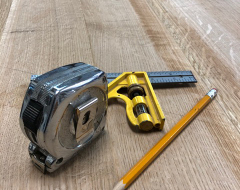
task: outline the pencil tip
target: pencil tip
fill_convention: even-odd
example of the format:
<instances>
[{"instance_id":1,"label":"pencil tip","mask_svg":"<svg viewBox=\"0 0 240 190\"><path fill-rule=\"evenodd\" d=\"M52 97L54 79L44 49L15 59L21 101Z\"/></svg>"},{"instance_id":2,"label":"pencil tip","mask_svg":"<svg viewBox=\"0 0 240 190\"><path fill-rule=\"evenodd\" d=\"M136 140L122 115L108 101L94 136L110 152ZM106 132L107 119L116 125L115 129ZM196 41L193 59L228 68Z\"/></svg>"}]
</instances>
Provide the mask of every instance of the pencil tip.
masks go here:
<instances>
[{"instance_id":1,"label":"pencil tip","mask_svg":"<svg viewBox=\"0 0 240 190\"><path fill-rule=\"evenodd\" d=\"M123 183L123 180L122 180L118 182L113 189L114 190L124 190L125 189L125 185L127 185Z\"/></svg>"}]
</instances>

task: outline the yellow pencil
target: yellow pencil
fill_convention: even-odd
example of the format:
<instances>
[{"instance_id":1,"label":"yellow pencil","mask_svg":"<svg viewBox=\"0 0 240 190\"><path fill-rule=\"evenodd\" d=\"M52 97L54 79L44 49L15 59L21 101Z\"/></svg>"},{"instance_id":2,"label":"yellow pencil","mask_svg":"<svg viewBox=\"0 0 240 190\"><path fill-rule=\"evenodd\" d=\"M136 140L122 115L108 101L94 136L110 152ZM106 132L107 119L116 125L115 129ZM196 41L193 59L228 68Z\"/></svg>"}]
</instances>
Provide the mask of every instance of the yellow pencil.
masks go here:
<instances>
[{"instance_id":1,"label":"yellow pencil","mask_svg":"<svg viewBox=\"0 0 240 190\"><path fill-rule=\"evenodd\" d=\"M120 180L114 188L114 190L123 190L127 188L139 175L161 152L184 128L190 123L205 106L215 97L217 93L217 89L211 89L192 109L192 110L187 113L166 135L146 154L126 175Z\"/></svg>"}]
</instances>

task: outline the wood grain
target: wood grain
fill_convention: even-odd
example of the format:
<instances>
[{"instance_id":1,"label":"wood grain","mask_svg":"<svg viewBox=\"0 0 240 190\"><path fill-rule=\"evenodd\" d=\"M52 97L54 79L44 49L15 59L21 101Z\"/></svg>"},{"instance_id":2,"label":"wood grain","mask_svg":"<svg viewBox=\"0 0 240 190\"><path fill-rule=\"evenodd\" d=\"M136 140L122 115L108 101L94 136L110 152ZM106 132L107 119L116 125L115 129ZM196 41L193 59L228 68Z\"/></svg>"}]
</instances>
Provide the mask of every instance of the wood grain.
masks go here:
<instances>
[{"instance_id":1,"label":"wood grain","mask_svg":"<svg viewBox=\"0 0 240 190\"><path fill-rule=\"evenodd\" d=\"M223 1L175 0L170 1L150 0L124 0L120 1L114 0L105 1L97 0L60 0L56 1L18 0L8 1L0 0L0 9L0 74L0 148L1 152L0 163L0 189L111 189L126 172L186 113L213 87L219 88L219 95L147 169L129 189L240 189L240 106L240 57L238 53L240 49L240 38L239 34L240 24L240 3L236 1L227 2ZM40 74L60 66L79 61L89 63L107 72L175 70L192 70L198 81L196 85L178 88L169 87L156 89L156 94L166 116L165 129L161 132L155 131L148 133L141 133L129 125L126 117L125 106L122 102L117 100L109 102L106 131L68 163L54 173L45 175L41 174L32 164L27 151L29 140L24 137L19 126L19 115L23 98L28 85L31 74Z\"/></svg>"},{"instance_id":2,"label":"wood grain","mask_svg":"<svg viewBox=\"0 0 240 190\"><path fill-rule=\"evenodd\" d=\"M4 27L6 23L6 21L8 17L12 2L12 0L0 0L0 36L2 36L2 33L4 29Z\"/></svg>"}]
</instances>

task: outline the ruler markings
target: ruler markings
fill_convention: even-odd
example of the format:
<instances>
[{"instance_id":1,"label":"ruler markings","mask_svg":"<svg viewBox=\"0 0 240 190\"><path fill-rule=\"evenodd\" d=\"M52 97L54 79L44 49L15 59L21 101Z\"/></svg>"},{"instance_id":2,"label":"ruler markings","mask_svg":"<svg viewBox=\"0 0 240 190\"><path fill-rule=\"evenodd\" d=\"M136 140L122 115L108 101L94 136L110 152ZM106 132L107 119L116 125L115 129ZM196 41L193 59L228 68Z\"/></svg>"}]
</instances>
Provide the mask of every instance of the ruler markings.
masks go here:
<instances>
[{"instance_id":1,"label":"ruler markings","mask_svg":"<svg viewBox=\"0 0 240 190\"><path fill-rule=\"evenodd\" d=\"M162 71L158 72L147 72L148 75L151 83L154 84L174 83L196 83L197 81L193 75L191 71ZM120 73L107 73L107 78L109 84L111 82L120 75L122 74Z\"/></svg>"}]
</instances>

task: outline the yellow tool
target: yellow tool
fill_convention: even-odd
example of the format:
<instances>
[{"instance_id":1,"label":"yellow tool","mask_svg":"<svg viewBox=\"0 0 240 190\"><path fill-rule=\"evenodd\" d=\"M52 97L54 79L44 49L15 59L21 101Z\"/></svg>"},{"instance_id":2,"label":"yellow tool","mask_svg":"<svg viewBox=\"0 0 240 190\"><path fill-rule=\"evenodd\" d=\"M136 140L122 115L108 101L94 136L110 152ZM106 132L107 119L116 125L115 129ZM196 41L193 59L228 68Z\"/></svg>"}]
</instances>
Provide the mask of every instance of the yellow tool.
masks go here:
<instances>
[{"instance_id":1,"label":"yellow tool","mask_svg":"<svg viewBox=\"0 0 240 190\"><path fill-rule=\"evenodd\" d=\"M137 163L118 183L114 188L114 190L121 190L125 189L138 177L140 173L142 173L145 168L150 164L173 139L185 128L200 112L217 94L217 90L216 89L212 89L193 107L191 111L190 111L172 128L155 146Z\"/></svg>"},{"instance_id":2,"label":"yellow tool","mask_svg":"<svg viewBox=\"0 0 240 190\"><path fill-rule=\"evenodd\" d=\"M159 104L153 89L146 72L124 72L114 80L108 85L108 99L115 98L119 98L125 101L126 105L126 109L127 115L130 121L134 126L138 126L141 130L148 131L154 127L162 130L164 125L165 117ZM127 92L127 96L120 93L124 88Z\"/></svg>"}]
</instances>

